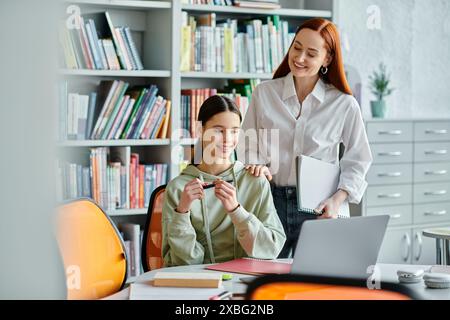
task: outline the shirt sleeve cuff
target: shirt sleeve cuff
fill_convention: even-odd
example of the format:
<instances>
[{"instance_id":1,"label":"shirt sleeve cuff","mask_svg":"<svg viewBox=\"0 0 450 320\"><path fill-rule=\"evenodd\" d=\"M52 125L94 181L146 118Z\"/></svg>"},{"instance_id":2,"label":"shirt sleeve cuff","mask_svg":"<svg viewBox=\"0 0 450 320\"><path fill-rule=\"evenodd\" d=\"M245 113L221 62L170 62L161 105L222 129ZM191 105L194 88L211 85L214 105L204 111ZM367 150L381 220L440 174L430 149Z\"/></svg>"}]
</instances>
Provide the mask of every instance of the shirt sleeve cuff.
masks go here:
<instances>
[{"instance_id":1,"label":"shirt sleeve cuff","mask_svg":"<svg viewBox=\"0 0 450 320\"><path fill-rule=\"evenodd\" d=\"M186 223L190 222L190 211L189 211L185 213L181 213L177 212L174 208L174 215L173 213L172 223L177 226L182 225L186 225Z\"/></svg>"},{"instance_id":2,"label":"shirt sleeve cuff","mask_svg":"<svg viewBox=\"0 0 450 320\"><path fill-rule=\"evenodd\" d=\"M350 203L358 204L361 200L364 193L368 185L366 181L362 179L358 181L346 181L346 179L344 179L338 184L338 189L341 189L345 191L349 194L348 199Z\"/></svg>"},{"instance_id":3,"label":"shirt sleeve cuff","mask_svg":"<svg viewBox=\"0 0 450 320\"><path fill-rule=\"evenodd\" d=\"M231 219L234 224L239 224L246 221L250 218L250 213L247 212L242 206L243 205L239 205L235 210L229 213L229 215Z\"/></svg>"}]
</instances>

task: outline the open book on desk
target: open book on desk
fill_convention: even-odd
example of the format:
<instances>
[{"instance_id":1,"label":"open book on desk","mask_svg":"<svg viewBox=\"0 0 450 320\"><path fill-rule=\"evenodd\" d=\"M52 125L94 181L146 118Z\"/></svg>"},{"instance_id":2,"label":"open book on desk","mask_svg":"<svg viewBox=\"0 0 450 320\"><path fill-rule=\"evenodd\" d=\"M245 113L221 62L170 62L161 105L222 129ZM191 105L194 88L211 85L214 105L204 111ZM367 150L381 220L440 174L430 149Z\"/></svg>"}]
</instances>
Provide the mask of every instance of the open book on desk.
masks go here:
<instances>
[{"instance_id":1,"label":"open book on desk","mask_svg":"<svg viewBox=\"0 0 450 320\"><path fill-rule=\"evenodd\" d=\"M276 274L285 274L290 273L291 265L289 262L280 262L272 260L268 260L249 258L241 258L225 262L212 265L206 267L206 269L211 270L227 272L236 273L255 275Z\"/></svg>"},{"instance_id":2,"label":"open book on desk","mask_svg":"<svg viewBox=\"0 0 450 320\"><path fill-rule=\"evenodd\" d=\"M336 193L339 182L340 174L340 167L336 165L309 157L302 155L297 158L296 164L297 182L297 190L298 210L305 211L312 214L319 215L314 209L319 206L322 201L327 199ZM346 199L339 208L338 217L341 218L346 218L350 217L349 204Z\"/></svg>"}]
</instances>

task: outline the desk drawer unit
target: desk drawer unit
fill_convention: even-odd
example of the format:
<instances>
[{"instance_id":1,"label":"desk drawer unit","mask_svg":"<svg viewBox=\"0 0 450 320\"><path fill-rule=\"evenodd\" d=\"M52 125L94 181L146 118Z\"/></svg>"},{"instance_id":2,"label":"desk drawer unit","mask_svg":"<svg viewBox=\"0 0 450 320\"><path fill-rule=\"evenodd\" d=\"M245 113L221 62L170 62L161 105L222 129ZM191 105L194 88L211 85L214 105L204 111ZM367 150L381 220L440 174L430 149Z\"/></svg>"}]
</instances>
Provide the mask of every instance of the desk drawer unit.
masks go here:
<instances>
[{"instance_id":1,"label":"desk drawer unit","mask_svg":"<svg viewBox=\"0 0 450 320\"><path fill-rule=\"evenodd\" d=\"M445 202L441 203L419 204L414 206L413 223L417 224L424 223L430 223L446 221L450 221L450 202Z\"/></svg>"},{"instance_id":2,"label":"desk drawer unit","mask_svg":"<svg viewBox=\"0 0 450 320\"><path fill-rule=\"evenodd\" d=\"M390 164L384 165L376 164L372 165L367 175L367 181L369 185L394 184L401 184L412 183L412 164Z\"/></svg>"},{"instance_id":3,"label":"desk drawer unit","mask_svg":"<svg viewBox=\"0 0 450 320\"><path fill-rule=\"evenodd\" d=\"M408 185L377 186L368 186L366 196L367 202L367 206L386 206L406 204L410 204L412 201L412 185L408 184Z\"/></svg>"},{"instance_id":4,"label":"desk drawer unit","mask_svg":"<svg viewBox=\"0 0 450 320\"><path fill-rule=\"evenodd\" d=\"M450 141L450 121L437 121L435 122L418 122L414 124L414 141Z\"/></svg>"},{"instance_id":5,"label":"desk drawer unit","mask_svg":"<svg viewBox=\"0 0 450 320\"><path fill-rule=\"evenodd\" d=\"M366 121L366 129L374 160L366 178L368 185L364 198L362 209L367 216L388 214L390 218L388 228L380 252L379 262L396 263L435 264L436 252L434 239L423 237L421 233L423 229L434 227L445 227L450 225L450 119L439 118L433 119L421 118L423 119L379 119Z\"/></svg>"},{"instance_id":6,"label":"desk drawer unit","mask_svg":"<svg viewBox=\"0 0 450 320\"><path fill-rule=\"evenodd\" d=\"M414 182L418 183L425 182L431 182L450 181L450 162L436 162L434 163L418 163L414 165Z\"/></svg>"},{"instance_id":7,"label":"desk drawer unit","mask_svg":"<svg viewBox=\"0 0 450 320\"><path fill-rule=\"evenodd\" d=\"M413 194L414 203L428 203L439 202L450 201L450 182L445 182L443 183L433 183L415 184Z\"/></svg>"},{"instance_id":8,"label":"desk drawer unit","mask_svg":"<svg viewBox=\"0 0 450 320\"><path fill-rule=\"evenodd\" d=\"M367 208L366 214L369 216L382 215L390 215L389 224L390 226L403 225L411 224L413 220L413 212L412 205L405 205L403 206L399 206L377 207L371 207Z\"/></svg>"},{"instance_id":9,"label":"desk drawer unit","mask_svg":"<svg viewBox=\"0 0 450 320\"><path fill-rule=\"evenodd\" d=\"M411 161L413 154L413 147L411 143L404 143L400 144L375 144L371 145L371 148L373 156L373 164L401 163L407 163Z\"/></svg>"},{"instance_id":10,"label":"desk drawer unit","mask_svg":"<svg viewBox=\"0 0 450 320\"><path fill-rule=\"evenodd\" d=\"M432 142L434 143L428 142L430 143L416 143L414 150L414 161L417 162L442 161L450 161L450 142Z\"/></svg>"},{"instance_id":11,"label":"desk drawer unit","mask_svg":"<svg viewBox=\"0 0 450 320\"><path fill-rule=\"evenodd\" d=\"M368 138L370 142L408 142L412 141L413 137L413 130L412 123L404 122L391 122L387 123L379 122L373 122L367 124L367 132Z\"/></svg>"}]
</instances>

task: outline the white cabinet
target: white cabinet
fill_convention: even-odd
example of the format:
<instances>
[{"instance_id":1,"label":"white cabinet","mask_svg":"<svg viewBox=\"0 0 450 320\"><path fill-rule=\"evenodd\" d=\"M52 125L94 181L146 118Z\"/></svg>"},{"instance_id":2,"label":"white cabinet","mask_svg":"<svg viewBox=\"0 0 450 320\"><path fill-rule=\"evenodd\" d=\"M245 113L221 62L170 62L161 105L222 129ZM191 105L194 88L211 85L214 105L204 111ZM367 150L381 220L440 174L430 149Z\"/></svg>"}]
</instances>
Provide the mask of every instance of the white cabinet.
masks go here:
<instances>
[{"instance_id":1,"label":"white cabinet","mask_svg":"<svg viewBox=\"0 0 450 320\"><path fill-rule=\"evenodd\" d=\"M422 232L424 228L418 228L412 230L412 263L417 264L422 264L427 265L436 264L436 248L435 239L428 237L423 236Z\"/></svg>"},{"instance_id":2,"label":"white cabinet","mask_svg":"<svg viewBox=\"0 0 450 320\"><path fill-rule=\"evenodd\" d=\"M411 247L412 243L411 234L411 228L401 228L403 229L387 230L382 244L378 258L378 262L383 263L408 264L412 263L411 262Z\"/></svg>"},{"instance_id":3,"label":"white cabinet","mask_svg":"<svg viewBox=\"0 0 450 320\"><path fill-rule=\"evenodd\" d=\"M390 227L386 232L380 251L378 262L383 263L408 264L412 264L429 265L436 264L436 248L435 239L423 236L422 232L425 229L444 225L433 225L435 226L430 226L418 228L402 227L398 228L394 227ZM447 223L446 227L450 227L450 223Z\"/></svg>"},{"instance_id":4,"label":"white cabinet","mask_svg":"<svg viewBox=\"0 0 450 320\"><path fill-rule=\"evenodd\" d=\"M425 228L450 226L450 119L395 119L366 120L366 128L374 160L367 176L368 186L361 207L364 215L376 215L387 214L391 217L389 222L388 229L380 251L379 262L392 263L436 264L435 240L422 236L422 232Z\"/></svg>"}]
</instances>

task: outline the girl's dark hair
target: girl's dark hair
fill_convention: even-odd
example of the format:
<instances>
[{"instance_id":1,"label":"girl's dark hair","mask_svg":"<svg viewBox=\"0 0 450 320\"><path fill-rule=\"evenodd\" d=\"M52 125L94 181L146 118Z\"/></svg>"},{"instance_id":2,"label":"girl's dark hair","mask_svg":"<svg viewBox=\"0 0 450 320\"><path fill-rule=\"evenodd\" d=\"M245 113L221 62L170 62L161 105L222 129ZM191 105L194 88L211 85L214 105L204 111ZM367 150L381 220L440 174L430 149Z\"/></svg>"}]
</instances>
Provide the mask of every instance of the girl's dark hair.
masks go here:
<instances>
[{"instance_id":1,"label":"girl's dark hair","mask_svg":"<svg viewBox=\"0 0 450 320\"><path fill-rule=\"evenodd\" d=\"M202 122L202 126L215 115L219 113L229 111L227 112L232 112L238 115L241 123L242 121L242 116L240 111L234 101L224 96L217 95L213 95L206 99L201 106L199 112L197 120Z\"/></svg>"},{"instance_id":2,"label":"girl's dark hair","mask_svg":"<svg viewBox=\"0 0 450 320\"><path fill-rule=\"evenodd\" d=\"M234 101L224 96L214 95L206 99L201 105L197 119L197 120L202 122L202 126L205 126L206 122L211 119L215 115L224 112L232 112L238 115L241 123L242 121L242 116L240 111ZM196 164L200 163L202 158L203 153L203 149L202 142L198 141L191 149L192 154L191 159L191 163Z\"/></svg>"}]
</instances>

